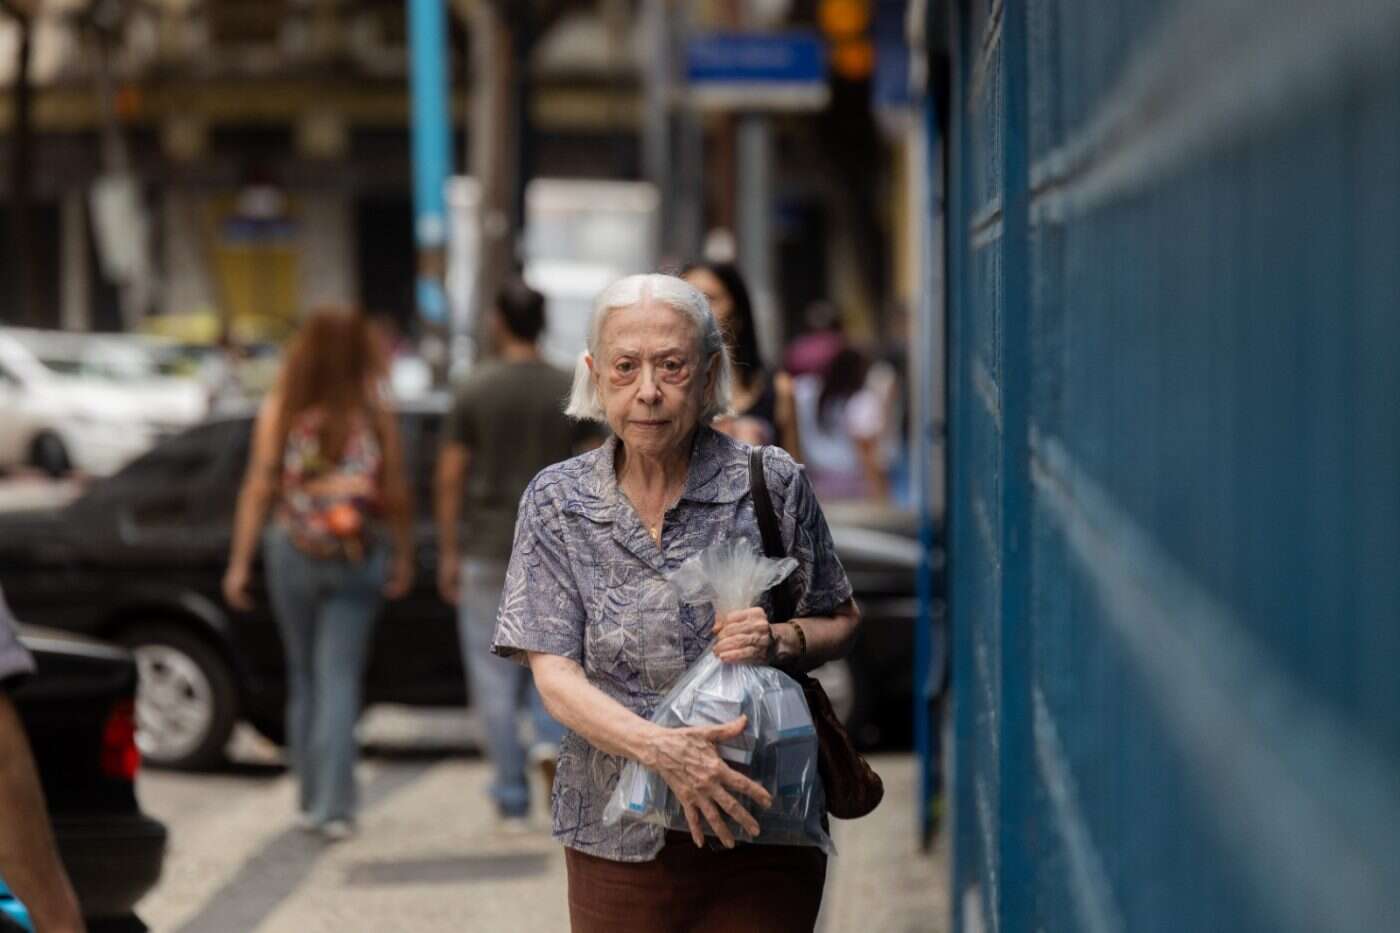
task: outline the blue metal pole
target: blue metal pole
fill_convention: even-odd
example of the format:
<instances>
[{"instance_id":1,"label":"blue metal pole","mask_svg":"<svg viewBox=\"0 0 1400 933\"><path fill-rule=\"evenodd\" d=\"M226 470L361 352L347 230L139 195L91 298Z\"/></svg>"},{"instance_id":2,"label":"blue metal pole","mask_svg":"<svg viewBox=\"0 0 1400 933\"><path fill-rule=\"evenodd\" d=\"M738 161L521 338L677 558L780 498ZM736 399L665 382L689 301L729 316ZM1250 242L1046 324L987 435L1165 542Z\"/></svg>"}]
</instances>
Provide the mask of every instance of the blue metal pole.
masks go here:
<instances>
[{"instance_id":1,"label":"blue metal pole","mask_svg":"<svg viewBox=\"0 0 1400 933\"><path fill-rule=\"evenodd\" d=\"M445 0L408 0L408 32L410 56L410 88L412 104L412 154L414 189L415 235L419 258L416 288L418 314L430 325L445 324L447 304L444 284L446 228L445 188L452 162L450 113L448 105L449 74L447 60Z\"/></svg>"},{"instance_id":2,"label":"blue metal pole","mask_svg":"<svg viewBox=\"0 0 1400 933\"><path fill-rule=\"evenodd\" d=\"M921 555L918 579L919 622L915 632L915 669L918 686L915 691L915 746L920 758L919 832L922 843L927 847L933 834L935 798L942 792L940 724L934 719L934 700L941 687L944 653L938 650L943 634L934 627L946 624L946 618L935 617L935 604L940 595L934 584L941 569L935 564L940 543L933 506L932 465L938 450L940 412L933 410L935 379L943 380L946 368L942 337L933 333L943 323L936 304L943 302L943 291L934 287L932 279L944 258L935 251L934 225L941 222L941 175L938 155L942 142L936 104L930 96L924 103L925 158L923 167L926 177L922 252L925 270L920 309L922 340L918 390L924 405L917 435L917 490L920 518Z\"/></svg>"},{"instance_id":3,"label":"blue metal pole","mask_svg":"<svg viewBox=\"0 0 1400 933\"><path fill-rule=\"evenodd\" d=\"M949 480L945 512L952 689L953 749L950 779L953 805L951 816L953 928L958 933L982 928L971 916L987 901L992 880L985 869L991 859L976 803L984 765L978 761L980 732L985 729L988 715L979 692L980 676L975 660L976 626L975 598L981 570L973 546L974 530L969 478L975 471L971 426L975 403L968 370L974 344L970 337L974 283L968 247L973 166L968 104L968 78L975 52L965 3L949 6L951 58L948 155L947 232L948 347L947 408L949 414L947 448ZM981 890L981 900L965 895Z\"/></svg>"},{"instance_id":4,"label":"blue metal pole","mask_svg":"<svg viewBox=\"0 0 1400 933\"><path fill-rule=\"evenodd\" d=\"M1003 9L1001 65L1003 78L1002 149L1002 231L1001 256L1002 330L1001 334L1002 504L1000 553L1002 564L1001 625L1000 787L998 913L1003 930L1037 930L1035 891L1037 856L1035 765L1031 699L1035 667L1030 591L1031 505L1029 465L1029 400L1031 381L1030 305L1028 12L1023 4L1007 4Z\"/></svg>"}]
</instances>

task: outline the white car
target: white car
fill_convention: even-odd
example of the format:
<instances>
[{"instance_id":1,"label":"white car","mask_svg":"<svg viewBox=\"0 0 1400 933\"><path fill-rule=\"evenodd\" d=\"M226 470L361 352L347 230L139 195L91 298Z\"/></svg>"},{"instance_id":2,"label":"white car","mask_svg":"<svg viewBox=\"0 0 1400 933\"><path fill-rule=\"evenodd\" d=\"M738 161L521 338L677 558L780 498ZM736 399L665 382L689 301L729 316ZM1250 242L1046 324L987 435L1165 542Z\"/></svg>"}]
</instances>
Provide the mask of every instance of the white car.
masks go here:
<instances>
[{"instance_id":1,"label":"white car","mask_svg":"<svg viewBox=\"0 0 1400 933\"><path fill-rule=\"evenodd\" d=\"M165 377L141 364L138 345L113 336L72 334L0 328L0 469L30 464L55 477L75 471L97 475L111 474L154 444L158 439L204 419L208 405L207 395L195 381Z\"/></svg>"}]
</instances>

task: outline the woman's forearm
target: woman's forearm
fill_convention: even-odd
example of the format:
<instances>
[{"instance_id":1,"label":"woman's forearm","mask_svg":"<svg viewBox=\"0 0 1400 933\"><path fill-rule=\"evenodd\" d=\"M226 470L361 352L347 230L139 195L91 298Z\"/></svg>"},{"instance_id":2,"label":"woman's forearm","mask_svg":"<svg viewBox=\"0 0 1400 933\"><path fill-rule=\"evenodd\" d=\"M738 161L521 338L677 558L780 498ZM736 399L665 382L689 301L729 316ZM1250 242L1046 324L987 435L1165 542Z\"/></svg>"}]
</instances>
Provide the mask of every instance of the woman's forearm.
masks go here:
<instances>
[{"instance_id":1,"label":"woman's forearm","mask_svg":"<svg viewBox=\"0 0 1400 933\"><path fill-rule=\"evenodd\" d=\"M860 613L853 600L849 600L828 617L804 617L785 623L774 624L772 628L776 642L776 664L786 670L809 671L828 661L843 657L851 650L860 622ZM797 630L797 626L801 627L801 636Z\"/></svg>"},{"instance_id":2,"label":"woman's forearm","mask_svg":"<svg viewBox=\"0 0 1400 933\"><path fill-rule=\"evenodd\" d=\"M261 406L254 426L251 451L236 506L230 553L230 565L246 569L250 566L262 527L277 491L280 477L280 458L281 442L279 437L280 397L275 391L265 399Z\"/></svg>"},{"instance_id":3,"label":"woman's forearm","mask_svg":"<svg viewBox=\"0 0 1400 933\"><path fill-rule=\"evenodd\" d=\"M386 407L376 413L379 435L384 452L382 483L383 506L395 555L399 561L412 562L414 553L413 530L413 503L406 471L401 440L395 415Z\"/></svg>"},{"instance_id":4,"label":"woman's forearm","mask_svg":"<svg viewBox=\"0 0 1400 933\"><path fill-rule=\"evenodd\" d=\"M547 709L555 719L581 736L593 746L605 752L629 758L649 767L653 764L653 740L661 728L631 711L589 682L581 667L575 662L559 656L532 652L529 657L536 687Z\"/></svg>"},{"instance_id":5,"label":"woman's forearm","mask_svg":"<svg viewBox=\"0 0 1400 933\"><path fill-rule=\"evenodd\" d=\"M888 478L883 467L876 441L872 439L858 439L855 444L862 473L865 480L870 498L878 500L889 499L889 487Z\"/></svg>"},{"instance_id":6,"label":"woman's forearm","mask_svg":"<svg viewBox=\"0 0 1400 933\"><path fill-rule=\"evenodd\" d=\"M22 724L9 698L0 693L0 815L0 871L15 893L28 904L40 930L80 930L83 926L77 901L55 845L42 790Z\"/></svg>"},{"instance_id":7,"label":"woman's forearm","mask_svg":"<svg viewBox=\"0 0 1400 933\"><path fill-rule=\"evenodd\" d=\"M458 524L461 514L461 494L470 462L470 450L463 445L455 443L447 443L439 454L435 475L434 511L440 559L456 561L458 551Z\"/></svg>"},{"instance_id":8,"label":"woman's forearm","mask_svg":"<svg viewBox=\"0 0 1400 933\"><path fill-rule=\"evenodd\" d=\"M250 477L240 491L236 508L233 535L230 553L230 564L247 568L251 564L257 541L271 503L272 495L270 487L258 477Z\"/></svg>"},{"instance_id":9,"label":"woman's forearm","mask_svg":"<svg viewBox=\"0 0 1400 933\"><path fill-rule=\"evenodd\" d=\"M720 814L724 812L739 823L751 836L759 833L759 824L735 799L742 794L765 808L771 805L771 794L759 784L730 767L719 755L714 744L735 738L745 727L742 717L725 724L670 728L663 728L640 717L589 683L580 665L563 657L531 652L530 661L536 686L549 712L597 750L629 758L661 776L680 802L695 845L703 845L702 819L726 846L734 847L733 833Z\"/></svg>"},{"instance_id":10,"label":"woman's forearm","mask_svg":"<svg viewBox=\"0 0 1400 933\"><path fill-rule=\"evenodd\" d=\"M805 462L798 423L792 378L788 374L779 372L776 378L775 385L776 391L775 422L778 429L779 442L794 460L799 463Z\"/></svg>"}]
</instances>

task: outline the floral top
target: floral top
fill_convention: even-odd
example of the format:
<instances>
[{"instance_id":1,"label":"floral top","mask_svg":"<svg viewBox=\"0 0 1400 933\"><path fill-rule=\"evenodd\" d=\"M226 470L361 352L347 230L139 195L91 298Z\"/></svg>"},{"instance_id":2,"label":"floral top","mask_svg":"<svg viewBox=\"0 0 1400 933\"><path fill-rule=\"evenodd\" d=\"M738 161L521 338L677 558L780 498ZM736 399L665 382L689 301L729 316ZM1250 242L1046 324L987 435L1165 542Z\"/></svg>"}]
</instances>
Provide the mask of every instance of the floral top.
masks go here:
<instances>
[{"instance_id":1,"label":"floral top","mask_svg":"<svg viewBox=\"0 0 1400 933\"><path fill-rule=\"evenodd\" d=\"M354 416L340 459L332 461L321 452L320 433L323 415L313 409L298 416L291 426L285 441L282 461L281 500L277 517L300 547L309 553L323 557L340 556L348 545L353 553L362 550L368 529L364 522L379 515L379 482L383 466L383 453L377 436L366 416ZM335 477L341 491L334 494L312 492L307 484ZM355 514L346 517L347 505Z\"/></svg>"},{"instance_id":2,"label":"floral top","mask_svg":"<svg viewBox=\"0 0 1400 933\"><path fill-rule=\"evenodd\" d=\"M705 652L710 640L714 612L708 607L683 606L664 577L714 541L745 536L761 553L763 544L751 502L748 447L706 427L698 429L682 499L666 513L659 546L649 534L616 480L616 437L596 450L548 468L537 475L523 495L494 641L495 654L526 661L525 651L556 654L578 662L591 683L638 715L649 717L672 683ZM601 818L625 759L599 751L571 730L562 742L552 799L553 835L575 850L618 861L646 861L655 858L665 842L662 828L625 819L621 825L605 826ZM769 447L764 456L767 481L785 546L799 564L794 574L798 616L828 616L853 594L835 550L828 526L802 469L782 449Z\"/></svg>"}]
</instances>

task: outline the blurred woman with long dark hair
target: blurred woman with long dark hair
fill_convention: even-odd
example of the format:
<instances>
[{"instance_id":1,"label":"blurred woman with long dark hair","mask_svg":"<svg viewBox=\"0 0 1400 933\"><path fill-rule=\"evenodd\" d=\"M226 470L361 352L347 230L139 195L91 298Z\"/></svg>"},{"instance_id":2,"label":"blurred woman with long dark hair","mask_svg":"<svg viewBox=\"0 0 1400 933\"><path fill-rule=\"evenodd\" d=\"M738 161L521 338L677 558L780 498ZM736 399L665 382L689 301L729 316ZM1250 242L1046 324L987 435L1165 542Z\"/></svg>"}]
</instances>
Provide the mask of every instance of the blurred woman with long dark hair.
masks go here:
<instances>
[{"instance_id":1,"label":"blurred woman with long dark hair","mask_svg":"<svg viewBox=\"0 0 1400 933\"><path fill-rule=\"evenodd\" d=\"M733 416L715 420L713 427L751 445L775 444L782 447L797 461L802 462L801 442L794 402L793 381L786 372L765 367L760 354L753 310L748 289L737 267L726 262L697 262L684 267L680 276L704 294L723 331L734 369Z\"/></svg>"},{"instance_id":2,"label":"blurred woman with long dark hair","mask_svg":"<svg viewBox=\"0 0 1400 933\"><path fill-rule=\"evenodd\" d=\"M870 362L859 350L847 346L837 352L821 374L804 374L794 379L797 416L803 432L807 458L804 464L819 499L825 503L841 499L886 499L890 493L879 444L886 429L883 401L866 385Z\"/></svg>"},{"instance_id":3,"label":"blurred woman with long dark hair","mask_svg":"<svg viewBox=\"0 0 1400 933\"><path fill-rule=\"evenodd\" d=\"M354 312L330 309L310 315L289 345L276 388L263 402L256 420L251 454L237 506L232 546L222 591L231 607L246 611L253 606L248 590L251 564L261 535L267 584L286 656L288 749L299 784L300 823L333 839L343 838L355 831L355 732L370 638L383 598L403 596L413 579L409 499L396 420L380 389L385 366L366 318Z\"/></svg>"}]
</instances>

